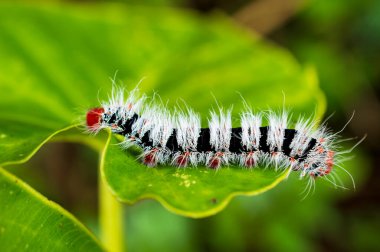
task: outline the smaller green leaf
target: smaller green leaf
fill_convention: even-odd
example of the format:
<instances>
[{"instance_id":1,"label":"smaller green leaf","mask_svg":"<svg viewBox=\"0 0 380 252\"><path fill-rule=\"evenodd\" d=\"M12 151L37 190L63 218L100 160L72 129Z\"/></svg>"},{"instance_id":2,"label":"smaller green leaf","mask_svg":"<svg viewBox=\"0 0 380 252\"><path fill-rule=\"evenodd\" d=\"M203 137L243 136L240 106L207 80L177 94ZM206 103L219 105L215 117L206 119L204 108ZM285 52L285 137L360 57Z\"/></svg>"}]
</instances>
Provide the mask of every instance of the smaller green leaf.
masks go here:
<instances>
[{"instance_id":1,"label":"smaller green leaf","mask_svg":"<svg viewBox=\"0 0 380 252\"><path fill-rule=\"evenodd\" d=\"M1 168L0 170L0 251L22 251L26 250L35 251L103 251L94 236L77 220L70 214L58 205L44 197L20 180Z\"/></svg>"},{"instance_id":2,"label":"smaller green leaf","mask_svg":"<svg viewBox=\"0 0 380 252\"><path fill-rule=\"evenodd\" d=\"M5 166L5 165L21 163L25 162L39 150L42 145L43 145L56 135L72 128L78 127L78 125L73 125L59 130L55 130L47 126L35 125L37 124L23 123L21 124L17 121L7 120L0 128L0 150L2 150L0 153L0 165Z\"/></svg>"},{"instance_id":3,"label":"smaller green leaf","mask_svg":"<svg viewBox=\"0 0 380 252\"><path fill-rule=\"evenodd\" d=\"M175 213L190 217L197 218L204 217L215 214L224 208L232 198L238 195L256 195L266 191L274 187L286 177L288 173L286 171L282 173L274 171L274 169L267 169L259 168L250 170L239 167L225 167L219 170L212 170L206 167L188 168L183 169L170 166L150 168L141 164L135 160L137 155L132 155L127 153L118 146L118 141L112 136L110 136L110 143L102 157L103 167L103 175L114 193L122 202L132 203L145 198L152 198L158 200L169 210Z\"/></svg>"}]
</instances>

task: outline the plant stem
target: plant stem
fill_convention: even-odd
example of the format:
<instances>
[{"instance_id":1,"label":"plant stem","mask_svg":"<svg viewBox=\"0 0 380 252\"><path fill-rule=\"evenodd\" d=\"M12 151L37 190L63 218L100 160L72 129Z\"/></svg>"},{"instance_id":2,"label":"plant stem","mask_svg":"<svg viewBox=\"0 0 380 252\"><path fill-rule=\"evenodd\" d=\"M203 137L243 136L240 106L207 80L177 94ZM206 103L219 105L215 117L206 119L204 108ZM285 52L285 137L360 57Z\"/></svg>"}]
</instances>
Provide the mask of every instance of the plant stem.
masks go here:
<instances>
[{"instance_id":1,"label":"plant stem","mask_svg":"<svg viewBox=\"0 0 380 252\"><path fill-rule=\"evenodd\" d=\"M107 187L102 177L100 171L99 174L99 217L101 237L102 242L106 250L110 252L120 252L124 251L123 222L123 212L122 206L111 193Z\"/></svg>"}]
</instances>

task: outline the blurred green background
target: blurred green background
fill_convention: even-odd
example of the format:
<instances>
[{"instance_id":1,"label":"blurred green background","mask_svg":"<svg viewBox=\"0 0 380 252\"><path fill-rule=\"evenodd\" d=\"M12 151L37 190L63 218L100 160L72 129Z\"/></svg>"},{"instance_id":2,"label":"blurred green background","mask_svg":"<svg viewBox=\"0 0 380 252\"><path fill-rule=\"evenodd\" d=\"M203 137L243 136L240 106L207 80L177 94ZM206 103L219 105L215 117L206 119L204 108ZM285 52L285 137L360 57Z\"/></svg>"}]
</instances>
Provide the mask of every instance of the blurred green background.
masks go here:
<instances>
[{"instance_id":1,"label":"blurred green background","mask_svg":"<svg viewBox=\"0 0 380 252\"><path fill-rule=\"evenodd\" d=\"M256 197L239 197L233 200L227 208L218 215L206 219L194 220L174 215L155 202L146 200L135 205L125 207L127 244L130 251L380 251L380 199L379 140L380 110L379 99L380 89L380 1L329 0L260 0L256 1L176 0L162 0L140 1L118 1L133 5L171 6L184 9L192 9L206 16L216 12L226 13L240 25L259 33L271 41L287 49L304 65L313 64L318 72L321 87L327 97L327 116L334 114L327 122L332 129L340 129L348 120L355 109L355 116L342 135L348 137L368 135L367 139L355 150L355 157L344 166L353 174L357 186L356 191L336 189L326 183L319 183L314 194L301 201L301 183L294 178L282 183L274 189ZM68 143L52 143L45 146L29 163L11 168L14 172L43 194L60 204L75 215L95 232L97 232L97 178L96 169L87 169L97 165L97 153L80 145ZM69 1L74 4L91 5L92 1ZM349 180L344 178L345 184L349 187ZM37 1L37 4L46 4L46 1Z\"/></svg>"}]
</instances>

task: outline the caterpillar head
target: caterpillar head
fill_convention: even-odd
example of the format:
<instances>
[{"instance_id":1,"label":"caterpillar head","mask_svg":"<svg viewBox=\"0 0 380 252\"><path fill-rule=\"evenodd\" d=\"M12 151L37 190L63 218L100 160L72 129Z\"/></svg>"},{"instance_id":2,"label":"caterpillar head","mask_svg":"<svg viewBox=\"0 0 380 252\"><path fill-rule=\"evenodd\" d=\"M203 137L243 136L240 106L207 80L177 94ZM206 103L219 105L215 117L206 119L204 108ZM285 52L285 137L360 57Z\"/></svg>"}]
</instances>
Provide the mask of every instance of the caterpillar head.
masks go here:
<instances>
[{"instance_id":1,"label":"caterpillar head","mask_svg":"<svg viewBox=\"0 0 380 252\"><path fill-rule=\"evenodd\" d=\"M87 126L89 129L94 131L97 130L101 122L102 116L102 115L104 112L104 108L93 108L87 112L86 119Z\"/></svg>"}]
</instances>

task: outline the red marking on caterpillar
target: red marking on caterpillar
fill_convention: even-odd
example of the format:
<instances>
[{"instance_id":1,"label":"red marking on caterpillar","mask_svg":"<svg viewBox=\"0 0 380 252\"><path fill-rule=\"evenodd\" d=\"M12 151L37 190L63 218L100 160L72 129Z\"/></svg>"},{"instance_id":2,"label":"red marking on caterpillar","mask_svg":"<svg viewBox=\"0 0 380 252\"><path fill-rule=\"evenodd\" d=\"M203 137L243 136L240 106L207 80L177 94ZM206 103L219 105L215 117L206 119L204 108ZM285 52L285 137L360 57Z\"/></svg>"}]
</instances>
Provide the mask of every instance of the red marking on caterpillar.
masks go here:
<instances>
[{"instance_id":1,"label":"red marking on caterpillar","mask_svg":"<svg viewBox=\"0 0 380 252\"><path fill-rule=\"evenodd\" d=\"M152 167L156 166L157 164L156 154L157 150L155 149L154 149L150 151L144 155L144 157L143 161L145 165Z\"/></svg>"},{"instance_id":2,"label":"red marking on caterpillar","mask_svg":"<svg viewBox=\"0 0 380 252\"><path fill-rule=\"evenodd\" d=\"M254 153L255 152L249 152L246 158L245 157L245 161L244 163L246 167L251 168L255 165L255 161L253 157Z\"/></svg>"},{"instance_id":3,"label":"red marking on caterpillar","mask_svg":"<svg viewBox=\"0 0 380 252\"><path fill-rule=\"evenodd\" d=\"M98 128L101 122L102 114L104 113L104 109L102 108L95 108L88 111L86 118L87 125L90 129L94 129Z\"/></svg>"},{"instance_id":4,"label":"red marking on caterpillar","mask_svg":"<svg viewBox=\"0 0 380 252\"><path fill-rule=\"evenodd\" d=\"M222 152L218 152L207 162L207 166L211 168L212 169L216 169L220 168L222 161L223 154Z\"/></svg>"},{"instance_id":5,"label":"red marking on caterpillar","mask_svg":"<svg viewBox=\"0 0 380 252\"><path fill-rule=\"evenodd\" d=\"M179 155L172 160L174 160L176 165L179 167L187 167L188 165L190 154L189 150L188 152L187 150L183 155Z\"/></svg>"},{"instance_id":6,"label":"red marking on caterpillar","mask_svg":"<svg viewBox=\"0 0 380 252\"><path fill-rule=\"evenodd\" d=\"M130 92L128 97L124 97L125 93L122 89L115 90L109 100L103 103L101 107L89 110L87 114L87 126L90 131L95 133L104 128L109 128L113 133L123 135L125 138L122 144L126 149L131 145L137 145L143 149L142 160L144 164L151 167L161 164L169 164L179 167L196 166L205 165L212 169L216 169L233 164L237 164L243 167L252 168L258 165L273 166L277 169L284 170L290 167L292 171L299 171L301 179L309 174L308 191L314 186L314 178L328 176L332 179L325 178L337 186L333 167L338 167L346 172L352 177L341 165L341 155L352 151L364 138L359 141L351 150L342 151L337 144L338 133L331 133L323 124L317 128L317 122L310 119L299 118L296 122L294 129L287 128L291 117L284 111L278 114L271 112L254 114L248 107L240 116L241 127L231 128L231 110L220 109L218 114L212 110L209 121L209 128L201 128L201 121L200 116L189 108L185 111L178 110L175 114L170 113L162 106L149 104L145 106L146 95L137 96L137 89ZM267 119L269 126L262 126L263 116Z\"/></svg>"}]
</instances>

